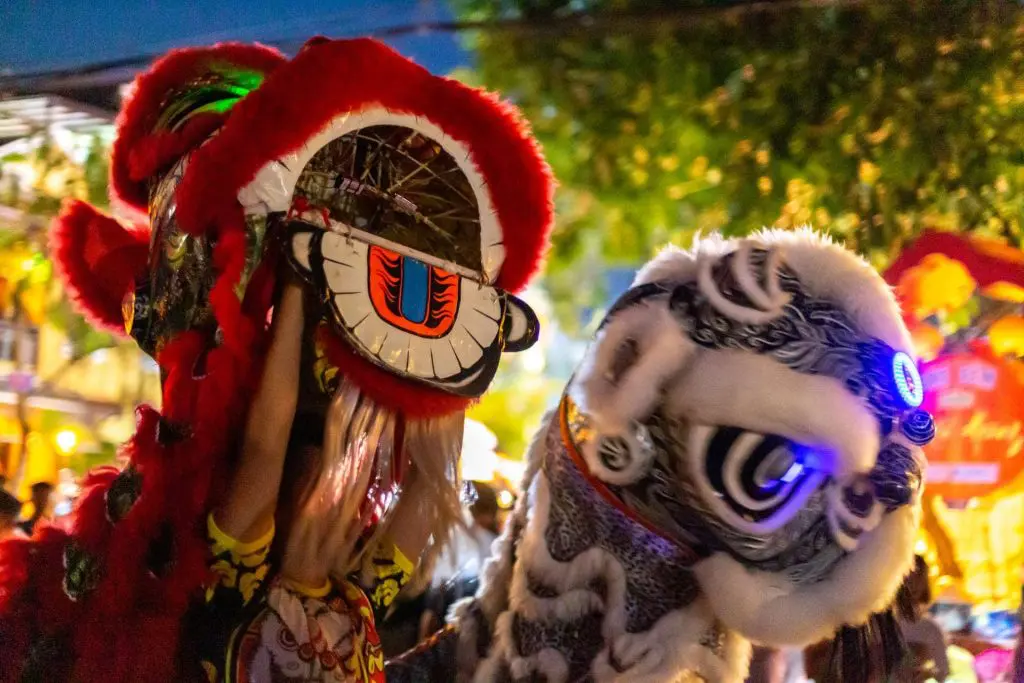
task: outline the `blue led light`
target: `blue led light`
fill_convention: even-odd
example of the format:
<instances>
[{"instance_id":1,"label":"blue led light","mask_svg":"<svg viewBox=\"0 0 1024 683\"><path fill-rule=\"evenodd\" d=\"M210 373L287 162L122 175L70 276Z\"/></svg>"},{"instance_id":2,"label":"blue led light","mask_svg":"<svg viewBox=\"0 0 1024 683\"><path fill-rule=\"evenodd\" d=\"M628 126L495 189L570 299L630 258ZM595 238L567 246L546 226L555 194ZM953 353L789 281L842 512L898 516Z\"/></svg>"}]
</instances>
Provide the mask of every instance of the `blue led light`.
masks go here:
<instances>
[{"instance_id":1,"label":"blue led light","mask_svg":"<svg viewBox=\"0 0 1024 683\"><path fill-rule=\"evenodd\" d=\"M893 376L901 398L908 407L915 408L920 406L923 401L923 383L919 372L912 358L904 352L896 352L893 358Z\"/></svg>"},{"instance_id":2,"label":"blue led light","mask_svg":"<svg viewBox=\"0 0 1024 683\"><path fill-rule=\"evenodd\" d=\"M798 462L794 462L789 469L780 480L784 483L789 483L795 480L802 472L804 468L802 464Z\"/></svg>"}]
</instances>

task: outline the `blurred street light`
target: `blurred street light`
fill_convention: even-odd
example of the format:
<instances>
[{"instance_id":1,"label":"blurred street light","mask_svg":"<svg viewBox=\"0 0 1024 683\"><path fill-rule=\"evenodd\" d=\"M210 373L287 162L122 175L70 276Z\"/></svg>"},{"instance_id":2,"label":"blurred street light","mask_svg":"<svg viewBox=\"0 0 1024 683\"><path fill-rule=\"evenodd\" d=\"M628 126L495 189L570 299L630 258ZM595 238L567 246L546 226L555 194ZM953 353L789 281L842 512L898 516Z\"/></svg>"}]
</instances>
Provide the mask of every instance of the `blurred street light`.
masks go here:
<instances>
[{"instance_id":1,"label":"blurred street light","mask_svg":"<svg viewBox=\"0 0 1024 683\"><path fill-rule=\"evenodd\" d=\"M76 448L78 444L78 435L73 429L62 429L55 434L55 443L62 454L67 455L73 452Z\"/></svg>"}]
</instances>

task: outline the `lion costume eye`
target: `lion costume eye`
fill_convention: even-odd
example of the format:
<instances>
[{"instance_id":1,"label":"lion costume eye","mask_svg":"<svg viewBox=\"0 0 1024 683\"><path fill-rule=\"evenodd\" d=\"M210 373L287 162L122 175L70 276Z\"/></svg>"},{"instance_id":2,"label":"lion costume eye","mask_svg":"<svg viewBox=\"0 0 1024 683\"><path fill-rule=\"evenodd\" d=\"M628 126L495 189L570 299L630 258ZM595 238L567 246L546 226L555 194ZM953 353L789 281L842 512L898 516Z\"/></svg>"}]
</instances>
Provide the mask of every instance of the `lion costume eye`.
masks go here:
<instances>
[{"instance_id":1,"label":"lion costume eye","mask_svg":"<svg viewBox=\"0 0 1024 683\"><path fill-rule=\"evenodd\" d=\"M285 226L290 236L290 259L294 268L316 288L331 311L333 327L364 357L388 370L462 396L479 396L493 378L501 352L526 349L536 341L539 326L531 308L515 297L446 269L428 256L398 245L385 245L374 236L354 229L343 235L302 221L291 221Z\"/></svg>"},{"instance_id":2,"label":"lion costume eye","mask_svg":"<svg viewBox=\"0 0 1024 683\"><path fill-rule=\"evenodd\" d=\"M825 476L809 456L809 450L778 435L757 433L730 426L696 426L692 432L691 465L693 475L706 499L724 521L739 530L751 533L764 533L774 531L789 522L804 505L807 500L823 483Z\"/></svg>"}]
</instances>

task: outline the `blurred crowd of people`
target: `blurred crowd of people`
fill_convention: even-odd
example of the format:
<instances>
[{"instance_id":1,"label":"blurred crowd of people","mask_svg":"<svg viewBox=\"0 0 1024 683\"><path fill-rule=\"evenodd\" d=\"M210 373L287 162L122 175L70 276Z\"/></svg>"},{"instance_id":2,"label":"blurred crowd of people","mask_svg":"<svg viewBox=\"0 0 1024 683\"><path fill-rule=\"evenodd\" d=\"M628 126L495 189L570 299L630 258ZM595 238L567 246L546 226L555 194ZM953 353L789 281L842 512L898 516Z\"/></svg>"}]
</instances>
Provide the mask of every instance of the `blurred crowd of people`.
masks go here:
<instances>
[{"instance_id":1,"label":"blurred crowd of people","mask_svg":"<svg viewBox=\"0 0 1024 683\"><path fill-rule=\"evenodd\" d=\"M932 614L933 600L929 582L929 568L923 557L916 556L914 569L905 581L904 592L910 603L910 612L899 619L899 624L908 652L890 683L1024 683L1024 662L1011 660L1021 660L1024 654L1019 637L1013 654L973 632L968 621L957 630L945 629ZM786 650L755 648L748 683L803 683L829 681L830 641L806 648Z\"/></svg>"},{"instance_id":2,"label":"blurred crowd of people","mask_svg":"<svg viewBox=\"0 0 1024 683\"><path fill-rule=\"evenodd\" d=\"M45 482L36 483L32 487L27 516L23 515L26 505L5 488L6 481L0 476L0 541L12 536L31 536L36 525L41 519L49 518L52 511L52 496L54 489L52 484Z\"/></svg>"},{"instance_id":3,"label":"blurred crowd of people","mask_svg":"<svg viewBox=\"0 0 1024 683\"><path fill-rule=\"evenodd\" d=\"M429 582L421 589L400 597L395 606L378 624L385 656L401 654L444 626L450 608L461 599L475 594L484 563L491 553L491 547L503 528L506 513L499 504L497 492L490 485L480 482L468 482L465 526L456 529L449 545L436 563Z\"/></svg>"},{"instance_id":4,"label":"blurred crowd of people","mask_svg":"<svg viewBox=\"0 0 1024 683\"><path fill-rule=\"evenodd\" d=\"M456 602L475 593L479 585L480 575L503 526L507 512L503 510L495 489L483 482L468 482L465 525L455 530L449 546L435 565L430 580L420 582L421 588L401 597L382 620L380 632L386 656L399 655L444 626L450 609ZM1024 661L1017 661L1011 666L991 665L1000 656L1007 664L1011 655L971 631L968 622L956 629L944 628L932 614L933 600L928 579L929 569L924 559L918 556L913 570L903 587L912 604L912 611L898 622L910 653L891 683L926 683L930 681L956 683L1024 683ZM748 683L805 683L828 680L829 643L822 643L803 650L755 649ZM0 540L13 536L30 536L39 521L52 516L54 485L42 482L31 486L31 499L23 502L5 488L5 481L0 477ZM1024 660L1024 653L1019 643L1012 657Z\"/></svg>"},{"instance_id":5,"label":"blurred crowd of people","mask_svg":"<svg viewBox=\"0 0 1024 683\"><path fill-rule=\"evenodd\" d=\"M403 596L379 624L382 643L387 656L400 654L445 625L450 608L459 600L474 594L479 584L479 576L503 525L505 513L493 488L481 482L470 482L465 526L456 531L449 547L435 566L431 581L420 590ZM968 622L956 629L944 628L932 614L933 600L929 580L929 566L919 555L903 589L910 609L898 622L909 652L895 677L885 683L1024 683L1024 662L1009 666L1010 653L972 631ZM830 641L803 649L755 649L748 683L807 683L829 681ZM1023 658L1019 644L1013 657Z\"/></svg>"}]
</instances>

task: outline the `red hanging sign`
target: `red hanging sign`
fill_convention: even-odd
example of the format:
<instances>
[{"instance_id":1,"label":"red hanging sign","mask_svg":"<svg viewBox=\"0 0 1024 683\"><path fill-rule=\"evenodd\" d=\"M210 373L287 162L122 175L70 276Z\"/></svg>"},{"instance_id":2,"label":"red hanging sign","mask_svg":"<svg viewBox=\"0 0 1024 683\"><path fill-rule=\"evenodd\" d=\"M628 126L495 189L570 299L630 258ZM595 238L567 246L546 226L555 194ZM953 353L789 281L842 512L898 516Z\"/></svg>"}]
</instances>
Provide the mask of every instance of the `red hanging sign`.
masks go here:
<instances>
[{"instance_id":1,"label":"red hanging sign","mask_svg":"<svg viewBox=\"0 0 1024 683\"><path fill-rule=\"evenodd\" d=\"M924 408L934 415L937 428L936 439L924 449L929 462L925 490L952 499L964 499L987 495L1012 482L1024 469L1024 390L1019 371L1007 361L982 354L960 353L941 357L925 365L922 373L925 391Z\"/></svg>"}]
</instances>

